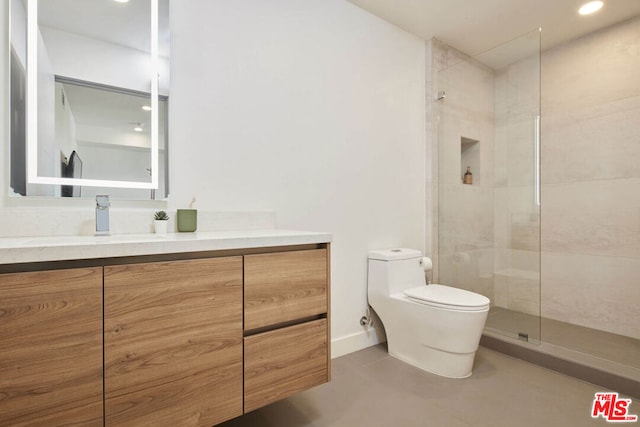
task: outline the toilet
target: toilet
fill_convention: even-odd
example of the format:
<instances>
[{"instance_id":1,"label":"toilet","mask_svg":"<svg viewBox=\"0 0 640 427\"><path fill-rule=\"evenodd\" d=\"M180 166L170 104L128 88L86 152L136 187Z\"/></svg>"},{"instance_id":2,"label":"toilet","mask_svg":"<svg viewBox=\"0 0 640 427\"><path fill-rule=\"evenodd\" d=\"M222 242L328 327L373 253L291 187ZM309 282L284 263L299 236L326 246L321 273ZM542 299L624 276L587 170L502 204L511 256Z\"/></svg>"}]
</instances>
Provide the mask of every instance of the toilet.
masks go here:
<instances>
[{"instance_id":1,"label":"toilet","mask_svg":"<svg viewBox=\"0 0 640 427\"><path fill-rule=\"evenodd\" d=\"M411 249L388 249L370 251L368 255L368 302L381 319L386 332L389 355L428 372L451 378L465 378L471 375L474 358L487 317L490 301L487 297L469 291L436 284L427 284L425 270L430 269L431 263L420 251Z\"/></svg>"}]
</instances>

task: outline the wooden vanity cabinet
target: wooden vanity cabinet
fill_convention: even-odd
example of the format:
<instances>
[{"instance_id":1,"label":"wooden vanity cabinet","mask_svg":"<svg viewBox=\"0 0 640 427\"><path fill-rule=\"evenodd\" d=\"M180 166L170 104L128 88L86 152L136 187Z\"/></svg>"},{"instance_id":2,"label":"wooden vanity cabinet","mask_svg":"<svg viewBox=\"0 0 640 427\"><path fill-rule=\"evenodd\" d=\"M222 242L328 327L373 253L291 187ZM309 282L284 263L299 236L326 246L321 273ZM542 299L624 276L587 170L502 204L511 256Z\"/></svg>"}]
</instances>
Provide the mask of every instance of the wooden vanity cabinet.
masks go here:
<instances>
[{"instance_id":1,"label":"wooden vanity cabinet","mask_svg":"<svg viewBox=\"0 0 640 427\"><path fill-rule=\"evenodd\" d=\"M63 265L57 270L0 274L0 426L51 426L68 425L97 426L212 426L327 381L330 377L329 244L273 249L235 250L223 253L200 254L192 260L185 256L130 259L131 263L110 259ZM63 268L89 264L83 268Z\"/></svg>"},{"instance_id":2,"label":"wooden vanity cabinet","mask_svg":"<svg viewBox=\"0 0 640 427\"><path fill-rule=\"evenodd\" d=\"M104 267L105 426L210 426L242 414L243 406L242 256L110 266Z\"/></svg>"},{"instance_id":3,"label":"wooden vanity cabinet","mask_svg":"<svg viewBox=\"0 0 640 427\"><path fill-rule=\"evenodd\" d=\"M328 272L327 249L318 249L248 255L244 256L244 327L245 331L266 327L318 315L326 314L328 310Z\"/></svg>"},{"instance_id":4,"label":"wooden vanity cabinet","mask_svg":"<svg viewBox=\"0 0 640 427\"><path fill-rule=\"evenodd\" d=\"M328 365L327 326L327 319L323 318L307 322L245 337L244 382L245 386L244 399L244 412L249 412L320 384L326 383L329 379Z\"/></svg>"},{"instance_id":5,"label":"wooden vanity cabinet","mask_svg":"<svg viewBox=\"0 0 640 427\"><path fill-rule=\"evenodd\" d=\"M244 412L248 412L328 381L330 377L329 326L329 248L250 255L244 257Z\"/></svg>"},{"instance_id":6,"label":"wooden vanity cabinet","mask_svg":"<svg viewBox=\"0 0 640 427\"><path fill-rule=\"evenodd\" d=\"M0 426L45 426L68 425L103 426L102 365L102 267L0 274Z\"/></svg>"}]
</instances>

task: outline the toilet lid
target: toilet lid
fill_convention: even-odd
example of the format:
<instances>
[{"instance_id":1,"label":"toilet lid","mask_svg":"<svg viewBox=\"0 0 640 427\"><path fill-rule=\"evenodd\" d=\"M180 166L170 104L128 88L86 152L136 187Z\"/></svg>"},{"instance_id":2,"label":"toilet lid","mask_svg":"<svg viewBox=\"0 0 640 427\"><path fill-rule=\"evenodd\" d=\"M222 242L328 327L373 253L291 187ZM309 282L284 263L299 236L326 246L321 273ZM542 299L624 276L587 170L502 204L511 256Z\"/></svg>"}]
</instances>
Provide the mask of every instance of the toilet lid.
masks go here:
<instances>
[{"instance_id":1,"label":"toilet lid","mask_svg":"<svg viewBox=\"0 0 640 427\"><path fill-rule=\"evenodd\" d=\"M405 290L404 294L411 299L421 303L432 304L438 306L445 306L463 310L465 309L476 310L485 308L489 306L490 300L485 296L465 290L436 284L432 284L427 286L421 286Z\"/></svg>"}]
</instances>

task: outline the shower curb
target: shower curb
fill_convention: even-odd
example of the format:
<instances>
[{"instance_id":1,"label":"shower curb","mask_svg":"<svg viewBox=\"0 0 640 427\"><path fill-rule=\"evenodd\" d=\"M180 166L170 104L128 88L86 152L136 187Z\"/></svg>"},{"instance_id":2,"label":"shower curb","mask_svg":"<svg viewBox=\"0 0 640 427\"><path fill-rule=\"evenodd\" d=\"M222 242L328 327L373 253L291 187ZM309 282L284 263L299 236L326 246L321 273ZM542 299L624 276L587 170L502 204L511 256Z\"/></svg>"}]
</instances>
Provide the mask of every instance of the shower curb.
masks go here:
<instances>
[{"instance_id":1,"label":"shower curb","mask_svg":"<svg viewBox=\"0 0 640 427\"><path fill-rule=\"evenodd\" d=\"M496 337L483 334L480 341L480 345L487 348L543 367L620 393L632 397L640 399L640 382L626 377L575 361L570 360L545 352L532 346L527 348L521 344Z\"/></svg>"}]
</instances>

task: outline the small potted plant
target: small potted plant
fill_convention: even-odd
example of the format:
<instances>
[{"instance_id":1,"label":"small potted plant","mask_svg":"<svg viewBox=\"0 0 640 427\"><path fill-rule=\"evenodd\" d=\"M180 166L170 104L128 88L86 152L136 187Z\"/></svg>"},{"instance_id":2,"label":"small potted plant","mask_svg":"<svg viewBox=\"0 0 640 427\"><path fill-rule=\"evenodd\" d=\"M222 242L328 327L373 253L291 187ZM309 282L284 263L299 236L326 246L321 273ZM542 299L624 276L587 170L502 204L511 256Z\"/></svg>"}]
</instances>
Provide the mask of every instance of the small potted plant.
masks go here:
<instances>
[{"instance_id":1,"label":"small potted plant","mask_svg":"<svg viewBox=\"0 0 640 427\"><path fill-rule=\"evenodd\" d=\"M167 234L167 226L169 218L168 214L164 210L154 212L154 225L156 234Z\"/></svg>"}]
</instances>

